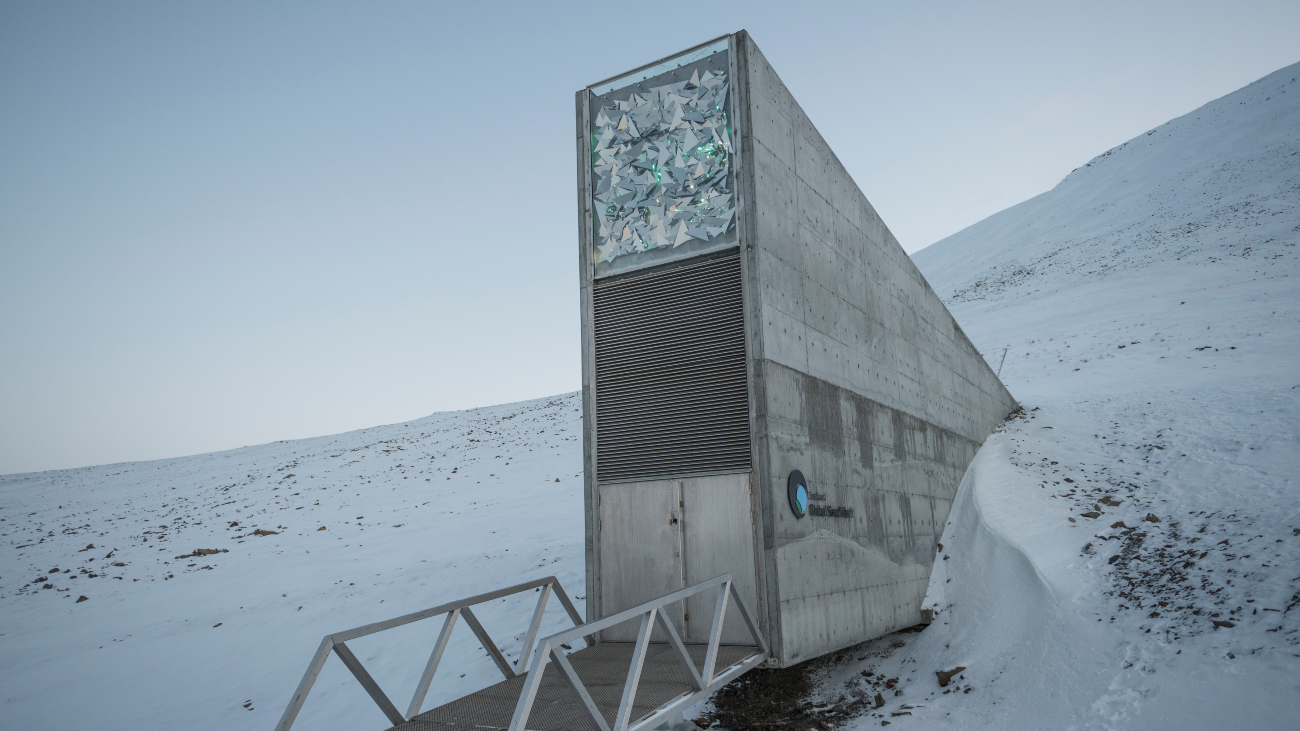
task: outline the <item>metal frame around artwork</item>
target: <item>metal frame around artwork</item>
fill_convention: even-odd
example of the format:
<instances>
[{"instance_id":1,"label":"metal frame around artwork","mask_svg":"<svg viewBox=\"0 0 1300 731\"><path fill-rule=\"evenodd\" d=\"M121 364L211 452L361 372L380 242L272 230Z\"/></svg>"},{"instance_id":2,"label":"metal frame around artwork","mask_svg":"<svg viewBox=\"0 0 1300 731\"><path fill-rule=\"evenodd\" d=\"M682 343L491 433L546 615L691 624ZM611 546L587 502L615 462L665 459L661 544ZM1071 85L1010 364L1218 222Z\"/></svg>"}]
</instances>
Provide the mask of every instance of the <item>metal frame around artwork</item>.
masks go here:
<instances>
[{"instance_id":1,"label":"metal frame around artwork","mask_svg":"<svg viewBox=\"0 0 1300 731\"><path fill-rule=\"evenodd\" d=\"M528 667L528 674L507 731L524 731L548 661L554 661L566 683L579 700L593 731L642 731L653 728L674 714L700 701L739 675L760 664L768 658L768 647L753 616L734 586L733 575L729 573L661 597L602 619L555 634L541 640ZM640 625L619 707L612 726L606 720L559 646L639 617ZM663 705L639 721L630 718L650 639L656 625L663 629L676 656L689 676L694 689ZM703 668L697 669L677 631L662 611L665 606L704 592L714 588L717 595ZM724 620L732 599L759 652L745 660L720 670L715 668Z\"/></svg>"},{"instance_id":2,"label":"metal frame around artwork","mask_svg":"<svg viewBox=\"0 0 1300 731\"><path fill-rule=\"evenodd\" d=\"M290 703L276 727L276 731L289 731L331 651L336 653L393 725L401 724L418 714L457 620L463 618L507 680L522 674L524 661L528 656L536 637L550 596L554 593L575 625L581 627L583 620L554 575L541 579L486 593L384 621L326 636L315 654ZM405 716L401 714L347 646L346 641L443 614L447 616ZM470 608L475 605L527 591L540 588L540 595L517 663L513 664L505 658ZM588 646L596 642L590 632L580 632L571 638L584 637Z\"/></svg>"}]
</instances>

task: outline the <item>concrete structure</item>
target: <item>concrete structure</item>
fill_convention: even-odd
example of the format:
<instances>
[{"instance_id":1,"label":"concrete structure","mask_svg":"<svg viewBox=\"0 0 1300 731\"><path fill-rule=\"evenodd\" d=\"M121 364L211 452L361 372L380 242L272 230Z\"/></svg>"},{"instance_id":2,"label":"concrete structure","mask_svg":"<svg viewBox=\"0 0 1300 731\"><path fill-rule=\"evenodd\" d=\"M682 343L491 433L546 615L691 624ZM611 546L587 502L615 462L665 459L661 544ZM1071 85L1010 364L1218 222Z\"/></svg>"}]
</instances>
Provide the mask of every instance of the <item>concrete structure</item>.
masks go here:
<instances>
[{"instance_id":1,"label":"concrete structure","mask_svg":"<svg viewBox=\"0 0 1300 731\"><path fill-rule=\"evenodd\" d=\"M936 545L962 475L982 442L1017 404L939 300L749 36L743 31L582 91L577 94L586 480L587 618L598 618L727 571L760 620L776 665L789 665L917 623ZM713 608L685 604L671 618L690 642ZM807 505L795 504L790 477L797 470L806 478Z\"/></svg>"}]
</instances>

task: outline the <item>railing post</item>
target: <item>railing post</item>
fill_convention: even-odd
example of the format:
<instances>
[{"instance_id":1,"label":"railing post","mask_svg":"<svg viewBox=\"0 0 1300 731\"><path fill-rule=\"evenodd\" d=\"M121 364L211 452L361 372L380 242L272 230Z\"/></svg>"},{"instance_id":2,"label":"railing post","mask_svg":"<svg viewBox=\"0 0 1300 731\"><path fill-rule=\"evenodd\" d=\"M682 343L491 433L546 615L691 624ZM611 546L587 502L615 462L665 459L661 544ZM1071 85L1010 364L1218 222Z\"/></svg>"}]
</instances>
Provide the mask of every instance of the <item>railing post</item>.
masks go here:
<instances>
[{"instance_id":1,"label":"railing post","mask_svg":"<svg viewBox=\"0 0 1300 731\"><path fill-rule=\"evenodd\" d=\"M529 655L541 624L546 606L552 590L552 585L548 584L541 588L539 597L532 620L526 635L516 664L517 672L523 672L528 662Z\"/></svg>"},{"instance_id":2,"label":"railing post","mask_svg":"<svg viewBox=\"0 0 1300 731\"><path fill-rule=\"evenodd\" d=\"M469 607L465 607L462 611L462 615L477 637L482 644L484 649L496 664L507 680L517 676L513 667L504 657Z\"/></svg>"},{"instance_id":3,"label":"railing post","mask_svg":"<svg viewBox=\"0 0 1300 731\"><path fill-rule=\"evenodd\" d=\"M361 684L393 725L403 724L406 719L402 716L344 642L336 642L333 648L340 658Z\"/></svg>"},{"instance_id":4,"label":"railing post","mask_svg":"<svg viewBox=\"0 0 1300 731\"><path fill-rule=\"evenodd\" d=\"M560 583L556 579L555 583L556 595L573 623L577 627L582 626L584 621ZM586 635L583 639L588 646L595 645L595 640L593 635Z\"/></svg>"},{"instance_id":5,"label":"railing post","mask_svg":"<svg viewBox=\"0 0 1300 731\"><path fill-rule=\"evenodd\" d=\"M405 718L408 720L418 713L422 705L441 658L446 648L453 628L462 611L459 607L448 614L420 681L418 684Z\"/></svg>"},{"instance_id":6,"label":"railing post","mask_svg":"<svg viewBox=\"0 0 1300 731\"><path fill-rule=\"evenodd\" d=\"M711 627L708 646L703 670L701 674L706 687L712 683L718 648L720 641L725 614L729 588L732 582L724 581L718 588L718 592L713 620Z\"/></svg>"},{"instance_id":7,"label":"railing post","mask_svg":"<svg viewBox=\"0 0 1300 731\"><path fill-rule=\"evenodd\" d=\"M560 648L548 645L552 661L555 663L566 683L578 698L585 715L595 731L611 731L600 710L597 706L569 661Z\"/></svg>"},{"instance_id":8,"label":"railing post","mask_svg":"<svg viewBox=\"0 0 1300 731\"><path fill-rule=\"evenodd\" d=\"M686 648L675 628L666 613L661 611L656 614L660 624L664 629L675 652L691 679L692 683L697 690L703 690L705 685Z\"/></svg>"},{"instance_id":9,"label":"railing post","mask_svg":"<svg viewBox=\"0 0 1300 731\"><path fill-rule=\"evenodd\" d=\"M550 642L546 641L543 645L535 654L528 670L508 731L523 731L529 715L543 676L548 653L551 647Z\"/></svg>"},{"instance_id":10,"label":"railing post","mask_svg":"<svg viewBox=\"0 0 1300 731\"><path fill-rule=\"evenodd\" d=\"M275 731L287 731L292 725L301 709L333 646L333 641L330 636L326 636L315 654L290 703L276 727Z\"/></svg>"},{"instance_id":11,"label":"railing post","mask_svg":"<svg viewBox=\"0 0 1300 731\"><path fill-rule=\"evenodd\" d=\"M750 614L749 609L743 598L738 592L733 582L731 588L731 594L736 603L737 608L751 635L762 653L768 652L768 646L766 641L761 633L758 625L754 617Z\"/></svg>"},{"instance_id":12,"label":"railing post","mask_svg":"<svg viewBox=\"0 0 1300 731\"><path fill-rule=\"evenodd\" d=\"M626 731L630 719L641 674L645 660L649 642L655 623L655 617L658 612L658 606L650 609L642 616L640 628L633 654L631 664L612 731Z\"/></svg>"}]
</instances>

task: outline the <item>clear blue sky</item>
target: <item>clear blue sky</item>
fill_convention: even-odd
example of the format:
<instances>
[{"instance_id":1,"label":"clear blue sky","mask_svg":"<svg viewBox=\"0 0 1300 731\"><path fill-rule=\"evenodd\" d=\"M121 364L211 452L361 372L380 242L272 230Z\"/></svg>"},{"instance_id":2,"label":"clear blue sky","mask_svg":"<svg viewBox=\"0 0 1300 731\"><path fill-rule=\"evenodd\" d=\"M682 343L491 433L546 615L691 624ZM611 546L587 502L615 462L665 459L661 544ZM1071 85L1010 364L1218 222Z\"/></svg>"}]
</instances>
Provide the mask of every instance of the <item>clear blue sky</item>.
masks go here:
<instances>
[{"instance_id":1,"label":"clear blue sky","mask_svg":"<svg viewBox=\"0 0 1300 731\"><path fill-rule=\"evenodd\" d=\"M1300 3L1288 2L898 3L261 3L1 2L0 18L0 474L174 456L392 423L446 410L551 395L580 387L572 93L587 84L731 30L747 28L908 252L916 250L1046 189L1094 155L1300 58Z\"/></svg>"}]
</instances>

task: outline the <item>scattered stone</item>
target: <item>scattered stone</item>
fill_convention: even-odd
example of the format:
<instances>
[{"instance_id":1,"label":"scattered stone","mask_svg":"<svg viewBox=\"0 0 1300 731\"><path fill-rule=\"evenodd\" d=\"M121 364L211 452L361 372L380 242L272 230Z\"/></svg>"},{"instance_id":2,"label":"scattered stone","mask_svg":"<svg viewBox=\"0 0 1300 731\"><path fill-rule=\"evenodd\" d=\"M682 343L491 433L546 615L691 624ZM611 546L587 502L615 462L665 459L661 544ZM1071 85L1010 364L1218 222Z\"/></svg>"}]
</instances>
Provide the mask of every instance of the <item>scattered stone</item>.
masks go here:
<instances>
[{"instance_id":1,"label":"scattered stone","mask_svg":"<svg viewBox=\"0 0 1300 731\"><path fill-rule=\"evenodd\" d=\"M1126 524L1122 521L1118 521L1110 526L1111 529L1125 529L1127 528Z\"/></svg>"},{"instance_id":2,"label":"scattered stone","mask_svg":"<svg viewBox=\"0 0 1300 731\"><path fill-rule=\"evenodd\" d=\"M880 708L884 706L886 702L881 694L876 693L874 699L875 708Z\"/></svg>"},{"instance_id":3,"label":"scattered stone","mask_svg":"<svg viewBox=\"0 0 1300 731\"><path fill-rule=\"evenodd\" d=\"M276 535L280 533L277 531L273 531L261 529L257 529L248 535L268 536L271 535Z\"/></svg>"},{"instance_id":4,"label":"scattered stone","mask_svg":"<svg viewBox=\"0 0 1300 731\"><path fill-rule=\"evenodd\" d=\"M52 589L53 587L54 586L50 583L45 583L42 588L45 589Z\"/></svg>"},{"instance_id":5,"label":"scattered stone","mask_svg":"<svg viewBox=\"0 0 1300 731\"><path fill-rule=\"evenodd\" d=\"M96 547L92 544L88 544L85 548L79 550L78 552L84 552L90 550L92 550Z\"/></svg>"},{"instance_id":6,"label":"scattered stone","mask_svg":"<svg viewBox=\"0 0 1300 731\"><path fill-rule=\"evenodd\" d=\"M1148 513L1145 517L1144 520L1149 522L1156 523L1160 522L1158 517L1152 513Z\"/></svg>"},{"instance_id":7,"label":"scattered stone","mask_svg":"<svg viewBox=\"0 0 1300 731\"><path fill-rule=\"evenodd\" d=\"M75 603L79 603L88 600L88 597L81 595L76 601ZM1218 624L1217 621L1216 624Z\"/></svg>"},{"instance_id":8,"label":"scattered stone","mask_svg":"<svg viewBox=\"0 0 1300 731\"><path fill-rule=\"evenodd\" d=\"M908 716L913 715L907 711L903 711L901 712L892 712L890 717Z\"/></svg>"},{"instance_id":9,"label":"scattered stone","mask_svg":"<svg viewBox=\"0 0 1300 731\"><path fill-rule=\"evenodd\" d=\"M1108 495L1104 497L1098 502L1113 507L1121 505L1123 501L1114 500L1111 496Z\"/></svg>"},{"instance_id":10,"label":"scattered stone","mask_svg":"<svg viewBox=\"0 0 1300 731\"><path fill-rule=\"evenodd\" d=\"M888 690L893 690L900 680L896 677L886 680L885 687Z\"/></svg>"},{"instance_id":11,"label":"scattered stone","mask_svg":"<svg viewBox=\"0 0 1300 731\"><path fill-rule=\"evenodd\" d=\"M219 622L213 626L214 628L222 626L223 623Z\"/></svg>"},{"instance_id":12,"label":"scattered stone","mask_svg":"<svg viewBox=\"0 0 1300 731\"><path fill-rule=\"evenodd\" d=\"M321 525L317 530L318 531L322 531L326 530L326 526Z\"/></svg>"},{"instance_id":13,"label":"scattered stone","mask_svg":"<svg viewBox=\"0 0 1300 731\"><path fill-rule=\"evenodd\" d=\"M176 556L175 559L184 559L215 554L224 552L228 552L228 549L195 549L192 553ZM117 565L124 565L122 564L114 564Z\"/></svg>"},{"instance_id":14,"label":"scattered stone","mask_svg":"<svg viewBox=\"0 0 1300 731\"><path fill-rule=\"evenodd\" d=\"M1120 555L1116 554L1117 555L1112 556L1108 561L1109 564L1113 564L1117 562L1120 558Z\"/></svg>"},{"instance_id":15,"label":"scattered stone","mask_svg":"<svg viewBox=\"0 0 1300 731\"><path fill-rule=\"evenodd\" d=\"M1068 520L1069 522L1073 523L1077 522L1073 517L1069 517Z\"/></svg>"},{"instance_id":16,"label":"scattered stone","mask_svg":"<svg viewBox=\"0 0 1300 731\"><path fill-rule=\"evenodd\" d=\"M957 675L966 669L964 666L960 666L950 671L936 671L936 673L940 687L946 687L950 682L953 676Z\"/></svg>"},{"instance_id":17,"label":"scattered stone","mask_svg":"<svg viewBox=\"0 0 1300 731\"><path fill-rule=\"evenodd\" d=\"M1088 511L1080 514L1081 516L1086 518L1095 519L1101 517L1101 513L1096 511Z\"/></svg>"},{"instance_id":18,"label":"scattered stone","mask_svg":"<svg viewBox=\"0 0 1300 731\"><path fill-rule=\"evenodd\" d=\"M1234 623L1230 621L1216 620L1212 620L1216 630L1221 627L1231 628L1236 627Z\"/></svg>"},{"instance_id":19,"label":"scattered stone","mask_svg":"<svg viewBox=\"0 0 1300 731\"><path fill-rule=\"evenodd\" d=\"M111 564L112 566L119 567L124 567L126 564L123 562L113 562L115 563Z\"/></svg>"}]
</instances>

